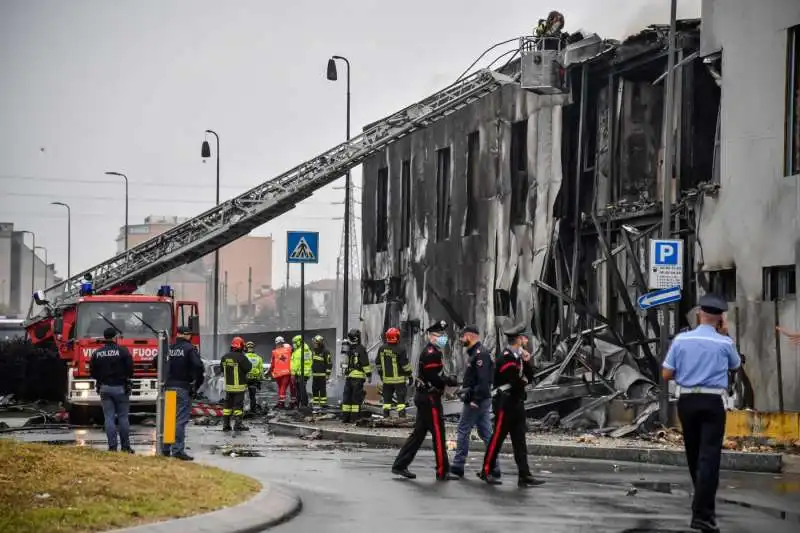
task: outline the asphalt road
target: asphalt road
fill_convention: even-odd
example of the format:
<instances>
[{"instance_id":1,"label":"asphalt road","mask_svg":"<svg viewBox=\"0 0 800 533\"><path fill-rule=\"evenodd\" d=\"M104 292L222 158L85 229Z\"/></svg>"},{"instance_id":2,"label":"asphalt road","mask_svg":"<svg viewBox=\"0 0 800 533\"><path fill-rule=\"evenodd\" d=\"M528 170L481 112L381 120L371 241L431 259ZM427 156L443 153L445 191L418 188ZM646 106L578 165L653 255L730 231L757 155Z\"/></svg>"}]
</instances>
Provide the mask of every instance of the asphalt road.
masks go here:
<instances>
[{"instance_id":1,"label":"asphalt road","mask_svg":"<svg viewBox=\"0 0 800 533\"><path fill-rule=\"evenodd\" d=\"M465 480L443 483L434 481L433 454L423 449L411 469L420 476L414 481L397 479L389 472L396 450L375 450L332 443L271 436L263 426L234 438L221 433L217 427L190 427L191 451L199 460L281 484L301 496L305 505L301 514L289 522L269 530L276 533L337 532L405 532L417 529L430 533L458 531L462 533L506 530L549 533L568 532L689 532L689 478L683 469L625 463L616 465L606 461L580 461L551 458L530 458L534 474L548 482L539 488L517 489L512 457L502 456L506 484L499 487L487 487L470 472ZM797 511L800 507L800 482L789 476L724 473L719 498L734 498L790 512L786 521L760 510L722 502L717 507L722 528L725 533L796 532L800 527ZM97 430L67 431L31 431L14 434L31 441L69 442L104 447L103 433ZM153 453L152 428L136 427L132 442L139 453ZM475 471L482 454L478 444L467 468ZM246 457L252 451L259 457Z\"/></svg>"}]
</instances>

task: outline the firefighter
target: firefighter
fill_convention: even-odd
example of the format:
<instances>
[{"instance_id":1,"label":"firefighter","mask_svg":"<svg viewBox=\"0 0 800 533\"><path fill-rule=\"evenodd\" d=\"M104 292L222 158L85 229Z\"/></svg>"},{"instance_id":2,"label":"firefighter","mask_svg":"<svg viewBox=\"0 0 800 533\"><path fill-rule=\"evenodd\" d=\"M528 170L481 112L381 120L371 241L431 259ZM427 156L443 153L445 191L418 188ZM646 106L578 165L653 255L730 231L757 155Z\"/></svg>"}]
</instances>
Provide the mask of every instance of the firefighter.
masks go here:
<instances>
[{"instance_id":1,"label":"firefighter","mask_svg":"<svg viewBox=\"0 0 800 533\"><path fill-rule=\"evenodd\" d=\"M442 481L460 479L450 472L445 439L445 430L442 405L442 395L446 386L456 386L457 381L443 373L444 368L442 348L448 345L447 324L444 320L435 323L426 330L428 334L428 343L419 356L417 373L415 402L417 413L414 429L397 456L392 467L392 473L410 479L415 479L416 475L410 472L408 468L429 431L432 435L436 464L436 479Z\"/></svg>"},{"instance_id":2,"label":"firefighter","mask_svg":"<svg viewBox=\"0 0 800 533\"><path fill-rule=\"evenodd\" d=\"M293 407L298 405L304 407L308 405L307 381L311 374L312 360L312 355L308 345L304 343L301 335L295 335L292 340L293 349L291 361L292 374L295 382L296 396L293 400Z\"/></svg>"},{"instance_id":3,"label":"firefighter","mask_svg":"<svg viewBox=\"0 0 800 533\"><path fill-rule=\"evenodd\" d=\"M198 350L191 342L192 330L185 326L180 326L177 331L177 341L169 347L167 366L166 390L175 390L177 399L176 412L176 424L175 443L171 445L164 444L161 451L163 456L168 456L186 461L192 461L194 458L185 453L185 441L186 427L191 417L191 398L203 383L204 375L204 366ZM157 368L158 357L152 359L155 367Z\"/></svg>"},{"instance_id":4,"label":"firefighter","mask_svg":"<svg viewBox=\"0 0 800 533\"><path fill-rule=\"evenodd\" d=\"M396 409L398 416L402 418L406 416L406 400L407 378L412 375L412 368L409 362L405 349L399 346L400 333L399 329L392 327L387 330L384 336L385 343L380 349L376 358L376 366L378 374L382 379L383 412L384 418L389 418L394 396L397 400Z\"/></svg>"},{"instance_id":5,"label":"firefighter","mask_svg":"<svg viewBox=\"0 0 800 533\"><path fill-rule=\"evenodd\" d=\"M221 362L225 383L225 391L226 395L223 412L223 431L231 431L231 416L234 420L233 431L246 431L250 429L242 424L245 391L247 390L247 376L252 367L250 360L244 355L245 343L241 337L234 337L231 342L231 351L221 358Z\"/></svg>"},{"instance_id":6,"label":"firefighter","mask_svg":"<svg viewBox=\"0 0 800 533\"><path fill-rule=\"evenodd\" d=\"M292 350L290 345L286 343L282 336L275 337L275 347L272 352L271 367L272 378L276 381L278 389L278 400L275 406L276 409L285 409L287 388L290 389L290 398L294 398L295 392L292 380L291 369L291 364Z\"/></svg>"},{"instance_id":7,"label":"firefighter","mask_svg":"<svg viewBox=\"0 0 800 533\"><path fill-rule=\"evenodd\" d=\"M533 370L530 353L524 348L528 341L523 325L506 330L507 346L496 360L493 395L494 399L493 404L495 416L493 434L485 453L482 470L479 477L491 485L498 485L502 482L493 474L497 469L497 457L500 452L506 436L510 435L513 448L514 458L518 468L518 486L523 487L539 485L544 483L532 477L528 464L526 439L525 386L533 381Z\"/></svg>"},{"instance_id":8,"label":"firefighter","mask_svg":"<svg viewBox=\"0 0 800 533\"><path fill-rule=\"evenodd\" d=\"M371 376L371 367L365 347L361 343L361 332L357 329L351 329L347 335L348 348L345 364L345 382L342 400L342 421L346 423L357 420L360 415L361 407L364 397L364 385L367 378Z\"/></svg>"},{"instance_id":9,"label":"firefighter","mask_svg":"<svg viewBox=\"0 0 800 533\"><path fill-rule=\"evenodd\" d=\"M315 408L321 408L327 406L327 381L330 377L332 370L332 357L330 351L326 349L324 338L320 335L316 335L312 340L312 348L313 352L312 357L312 367L311 371L312 381L312 403Z\"/></svg>"},{"instance_id":10,"label":"firefighter","mask_svg":"<svg viewBox=\"0 0 800 533\"><path fill-rule=\"evenodd\" d=\"M263 379L264 365L262 357L254 351L255 345L253 341L248 341L245 345L246 350L245 354L252 366L247 377L247 386L251 412L255 414L260 412L260 408L257 402L256 395L257 391L261 389L261 383Z\"/></svg>"},{"instance_id":11,"label":"firefighter","mask_svg":"<svg viewBox=\"0 0 800 533\"><path fill-rule=\"evenodd\" d=\"M89 366L90 376L96 381L96 388L101 400L109 451L117 451L118 433L122 451L132 453L129 435L129 427L130 387L129 382L133 377L134 364L131 354L126 348L117 344L117 329L110 327L103 330L104 345L95 351L90 359Z\"/></svg>"}]
</instances>

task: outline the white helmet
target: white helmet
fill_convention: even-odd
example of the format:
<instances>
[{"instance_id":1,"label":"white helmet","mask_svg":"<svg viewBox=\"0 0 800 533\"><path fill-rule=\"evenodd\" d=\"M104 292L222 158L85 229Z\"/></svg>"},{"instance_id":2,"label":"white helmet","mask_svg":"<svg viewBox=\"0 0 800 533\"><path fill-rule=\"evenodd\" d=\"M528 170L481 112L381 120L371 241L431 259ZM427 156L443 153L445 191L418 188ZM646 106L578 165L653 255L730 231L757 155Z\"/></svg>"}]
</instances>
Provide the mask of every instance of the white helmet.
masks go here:
<instances>
[{"instance_id":1,"label":"white helmet","mask_svg":"<svg viewBox=\"0 0 800 533\"><path fill-rule=\"evenodd\" d=\"M284 338L281 336L277 336L275 339L275 344L277 345L281 344L284 344L285 342Z\"/></svg>"}]
</instances>

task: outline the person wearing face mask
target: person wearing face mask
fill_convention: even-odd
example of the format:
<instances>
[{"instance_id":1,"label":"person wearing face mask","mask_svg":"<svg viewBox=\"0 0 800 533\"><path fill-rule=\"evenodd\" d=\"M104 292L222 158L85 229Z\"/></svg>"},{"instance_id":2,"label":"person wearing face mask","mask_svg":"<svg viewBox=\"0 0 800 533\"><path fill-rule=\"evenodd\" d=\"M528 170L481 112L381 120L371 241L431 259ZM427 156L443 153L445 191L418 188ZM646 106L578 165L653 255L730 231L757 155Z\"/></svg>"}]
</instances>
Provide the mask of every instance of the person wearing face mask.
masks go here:
<instances>
[{"instance_id":1,"label":"person wearing face mask","mask_svg":"<svg viewBox=\"0 0 800 533\"><path fill-rule=\"evenodd\" d=\"M476 326L468 325L461 330L461 342L468 355L468 361L461 388L462 394L463 406L457 430L457 445L451 469L452 474L463 477L466 460L469 450L470 435L473 428L477 426L478 435L488 447L492 434L491 392L494 369L492 353L481 344L479 332ZM499 478L500 472L498 467L493 473L494 477Z\"/></svg>"},{"instance_id":2,"label":"person wearing face mask","mask_svg":"<svg viewBox=\"0 0 800 533\"><path fill-rule=\"evenodd\" d=\"M518 469L518 487L525 487L539 485L544 483L532 477L528 463L526 437L526 415L524 403L526 397L525 386L533 381L533 370L530 353L524 349L528 341L524 325L506 329L507 346L496 360L495 367L493 398L495 416L493 434L484 458L482 471L478 476L490 485L498 485L502 483L494 474L497 468L497 457L500 452L506 436L511 436L514 458Z\"/></svg>"},{"instance_id":3,"label":"person wearing face mask","mask_svg":"<svg viewBox=\"0 0 800 533\"><path fill-rule=\"evenodd\" d=\"M442 482L459 478L450 473L446 445L442 401L442 395L446 386L457 386L457 381L453 378L445 375L442 348L448 345L447 326L446 321L440 321L427 328L428 343L419 357L417 368L415 404L417 408L417 412L414 429L397 456L392 467L392 473L410 479L417 478L408 468L428 433L432 434L436 465L436 479Z\"/></svg>"}]
</instances>

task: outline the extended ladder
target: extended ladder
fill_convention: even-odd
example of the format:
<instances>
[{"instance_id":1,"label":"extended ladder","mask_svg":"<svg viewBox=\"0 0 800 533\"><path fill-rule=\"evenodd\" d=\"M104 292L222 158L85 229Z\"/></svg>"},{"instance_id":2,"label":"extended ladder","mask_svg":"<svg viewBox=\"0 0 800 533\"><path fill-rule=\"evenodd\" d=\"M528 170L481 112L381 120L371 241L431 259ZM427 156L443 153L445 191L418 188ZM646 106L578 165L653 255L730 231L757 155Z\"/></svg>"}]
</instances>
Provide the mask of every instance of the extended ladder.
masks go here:
<instances>
[{"instance_id":1,"label":"extended ladder","mask_svg":"<svg viewBox=\"0 0 800 533\"><path fill-rule=\"evenodd\" d=\"M294 208L296 204L358 165L366 158L412 132L425 127L513 80L501 74L487 70L482 70L374 124L358 136L175 227L77 275L46 289L45 294L51 309L56 310L75 303L80 294L81 283L87 274L91 275L94 292L99 294L113 290L130 293L148 281L177 267L192 262L248 233L252 230ZM36 317L29 313L28 324L48 316L50 309L43 308Z\"/></svg>"}]
</instances>

